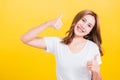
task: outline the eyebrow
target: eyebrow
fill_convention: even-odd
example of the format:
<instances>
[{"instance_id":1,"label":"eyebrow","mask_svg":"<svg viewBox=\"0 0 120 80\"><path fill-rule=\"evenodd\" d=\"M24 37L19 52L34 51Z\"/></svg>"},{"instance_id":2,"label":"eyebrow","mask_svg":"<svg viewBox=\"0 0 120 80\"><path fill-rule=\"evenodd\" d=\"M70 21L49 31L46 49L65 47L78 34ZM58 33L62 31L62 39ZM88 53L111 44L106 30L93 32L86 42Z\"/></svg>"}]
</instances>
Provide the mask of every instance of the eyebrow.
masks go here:
<instances>
[{"instance_id":1,"label":"eyebrow","mask_svg":"<svg viewBox=\"0 0 120 80\"><path fill-rule=\"evenodd\" d=\"M85 19L86 22L88 20L86 18L82 18Z\"/></svg>"}]
</instances>

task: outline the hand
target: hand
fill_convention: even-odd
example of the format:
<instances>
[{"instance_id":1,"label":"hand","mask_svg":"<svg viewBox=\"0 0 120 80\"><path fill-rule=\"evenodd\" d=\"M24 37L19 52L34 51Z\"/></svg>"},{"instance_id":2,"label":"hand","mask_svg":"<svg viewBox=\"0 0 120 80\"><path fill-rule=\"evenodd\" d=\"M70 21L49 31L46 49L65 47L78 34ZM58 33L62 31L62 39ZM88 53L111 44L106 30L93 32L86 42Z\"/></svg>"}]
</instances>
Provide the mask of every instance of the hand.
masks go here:
<instances>
[{"instance_id":1,"label":"hand","mask_svg":"<svg viewBox=\"0 0 120 80\"><path fill-rule=\"evenodd\" d=\"M54 25L55 29L57 29L61 28L62 24L62 23L61 19L63 15L61 15L56 19L56 23Z\"/></svg>"},{"instance_id":2,"label":"hand","mask_svg":"<svg viewBox=\"0 0 120 80\"><path fill-rule=\"evenodd\" d=\"M91 72L95 72L99 73L100 69L100 67L97 61L97 59L98 55L95 55L93 60L92 61L88 61L87 63L87 67L90 71Z\"/></svg>"},{"instance_id":3,"label":"hand","mask_svg":"<svg viewBox=\"0 0 120 80\"><path fill-rule=\"evenodd\" d=\"M50 25L52 27L58 30L59 29L61 28L62 24L62 23L61 19L63 15L60 15L59 17L48 22Z\"/></svg>"}]
</instances>

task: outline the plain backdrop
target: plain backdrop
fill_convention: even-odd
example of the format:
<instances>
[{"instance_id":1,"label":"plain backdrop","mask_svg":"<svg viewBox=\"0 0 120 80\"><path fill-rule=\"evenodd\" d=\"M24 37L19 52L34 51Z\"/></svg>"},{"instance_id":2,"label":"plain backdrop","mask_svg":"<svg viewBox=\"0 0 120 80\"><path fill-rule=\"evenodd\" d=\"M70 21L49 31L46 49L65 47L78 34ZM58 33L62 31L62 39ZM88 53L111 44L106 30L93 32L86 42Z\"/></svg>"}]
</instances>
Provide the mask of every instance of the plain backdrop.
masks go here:
<instances>
[{"instance_id":1,"label":"plain backdrop","mask_svg":"<svg viewBox=\"0 0 120 80\"><path fill-rule=\"evenodd\" d=\"M24 44L20 41L21 36L27 31L32 28L39 25L48 20L53 19L57 17L61 14L63 14L63 19L62 17L63 24L62 28L59 30L55 30L51 28L47 28L44 32L37 36L56 36L63 37L65 36L65 32L69 29L72 21L75 15L80 11L85 9L89 9L92 10L98 14L100 19L100 23L101 33L103 41L102 45L104 53L104 55L102 58L101 72L102 74L103 80L118 80L120 71L119 67L120 67L119 63L120 59L120 51L119 47L120 43L120 4L120 0L0 0L0 80L56 80L56 67L55 58L52 54L48 53L47 53L43 50L29 46L28 46Z\"/></svg>"}]
</instances>

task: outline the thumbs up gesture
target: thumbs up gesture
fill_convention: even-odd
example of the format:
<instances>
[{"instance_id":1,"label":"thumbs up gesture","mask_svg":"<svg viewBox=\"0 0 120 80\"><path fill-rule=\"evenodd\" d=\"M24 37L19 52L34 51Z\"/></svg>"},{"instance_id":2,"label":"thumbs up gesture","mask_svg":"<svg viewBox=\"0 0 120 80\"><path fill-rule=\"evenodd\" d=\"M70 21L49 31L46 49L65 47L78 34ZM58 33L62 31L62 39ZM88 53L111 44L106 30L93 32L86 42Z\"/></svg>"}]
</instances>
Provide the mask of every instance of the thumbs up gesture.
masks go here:
<instances>
[{"instance_id":1,"label":"thumbs up gesture","mask_svg":"<svg viewBox=\"0 0 120 80\"><path fill-rule=\"evenodd\" d=\"M51 28L52 27L55 28L57 30L61 28L62 26L62 20L61 19L63 15L62 13L60 16L54 19L47 22Z\"/></svg>"},{"instance_id":2,"label":"thumbs up gesture","mask_svg":"<svg viewBox=\"0 0 120 80\"><path fill-rule=\"evenodd\" d=\"M100 68L100 67L97 61L98 55L95 55L93 60L91 61L87 61L87 67L90 72L99 72Z\"/></svg>"},{"instance_id":3,"label":"thumbs up gesture","mask_svg":"<svg viewBox=\"0 0 120 80\"><path fill-rule=\"evenodd\" d=\"M62 24L61 17L62 19L63 14L61 14L56 20L55 24L54 25L55 29L57 29L61 28Z\"/></svg>"}]
</instances>

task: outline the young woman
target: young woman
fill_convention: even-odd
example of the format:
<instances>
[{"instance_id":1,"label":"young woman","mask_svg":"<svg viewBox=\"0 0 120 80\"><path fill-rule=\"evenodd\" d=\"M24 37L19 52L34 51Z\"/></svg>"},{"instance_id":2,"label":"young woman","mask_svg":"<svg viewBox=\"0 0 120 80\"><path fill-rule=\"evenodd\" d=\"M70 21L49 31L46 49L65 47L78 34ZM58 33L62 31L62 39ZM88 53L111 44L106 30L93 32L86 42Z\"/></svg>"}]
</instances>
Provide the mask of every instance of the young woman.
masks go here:
<instances>
[{"instance_id":1,"label":"young woman","mask_svg":"<svg viewBox=\"0 0 120 80\"><path fill-rule=\"evenodd\" d=\"M42 24L41 25L30 30L21 37L21 41L26 44L28 45L42 49L43 49L47 52L50 52L54 54L56 59L56 67L57 79L60 80L98 80L102 80L102 78L100 72L101 57L103 55L101 47L101 38L99 26L99 20L97 14L90 10L83 10L78 13L73 20L70 29L67 33L68 33L68 35L62 39L63 38L55 37L37 37L37 35L47 28L50 27L54 27L52 28L59 29L62 25L61 16L53 20L48 21Z\"/></svg>"}]
</instances>

